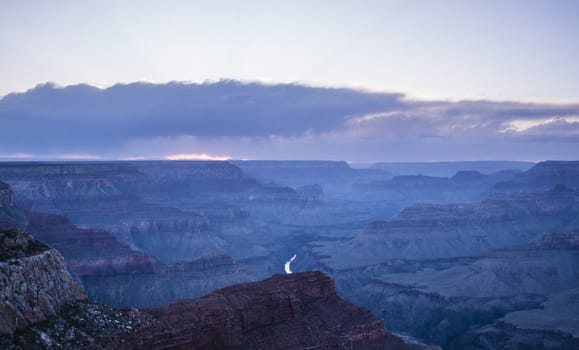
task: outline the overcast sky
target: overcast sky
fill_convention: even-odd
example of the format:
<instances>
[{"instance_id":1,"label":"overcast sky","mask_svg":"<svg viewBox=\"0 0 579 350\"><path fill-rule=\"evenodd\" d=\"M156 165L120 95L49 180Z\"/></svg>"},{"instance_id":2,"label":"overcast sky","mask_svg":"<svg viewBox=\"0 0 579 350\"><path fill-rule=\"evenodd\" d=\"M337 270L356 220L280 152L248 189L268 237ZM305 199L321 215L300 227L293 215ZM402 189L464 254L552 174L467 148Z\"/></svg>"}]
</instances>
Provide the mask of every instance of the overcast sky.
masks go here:
<instances>
[{"instance_id":1,"label":"overcast sky","mask_svg":"<svg viewBox=\"0 0 579 350\"><path fill-rule=\"evenodd\" d=\"M143 83L121 84L105 89L84 85L61 87L50 84L39 85L23 93L8 94L0 102L0 159L141 159L146 158L183 159L191 158L238 159L328 159L358 162L458 160L510 160L576 159L579 146L579 104L555 104L510 102L413 100L402 94L386 93L371 93L359 90L311 87L293 84L249 84L236 81L224 81L216 83L192 84L179 83L159 84Z\"/></svg>"},{"instance_id":2,"label":"overcast sky","mask_svg":"<svg viewBox=\"0 0 579 350\"><path fill-rule=\"evenodd\" d=\"M306 83L319 85L364 87L372 90L400 92L423 98L477 99L578 102L579 89L579 0L422 0L329 0L257 1L218 0L206 1L184 0L50 0L0 0L0 95L25 90L43 82L51 81L64 85L79 83L107 86L120 82L147 80L161 83L175 80L200 82L220 78Z\"/></svg>"},{"instance_id":3,"label":"overcast sky","mask_svg":"<svg viewBox=\"0 0 579 350\"><path fill-rule=\"evenodd\" d=\"M491 1L383 1L274 1L184 1L110 0L64 1L0 0L0 97L0 159L81 158L199 157L269 159L341 159L355 161L410 160L509 159L529 160L578 158L579 136L579 1ZM222 77L244 82L217 83ZM138 81L156 83L122 85ZM268 85L245 83L260 81Z\"/></svg>"}]
</instances>

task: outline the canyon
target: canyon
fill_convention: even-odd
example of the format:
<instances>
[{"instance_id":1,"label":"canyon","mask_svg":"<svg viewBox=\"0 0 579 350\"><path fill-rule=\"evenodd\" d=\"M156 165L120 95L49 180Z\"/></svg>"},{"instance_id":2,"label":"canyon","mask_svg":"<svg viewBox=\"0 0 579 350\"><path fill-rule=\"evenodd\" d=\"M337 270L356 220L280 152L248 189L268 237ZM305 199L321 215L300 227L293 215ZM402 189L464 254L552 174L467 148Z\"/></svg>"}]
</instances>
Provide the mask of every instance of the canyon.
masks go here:
<instances>
[{"instance_id":1,"label":"canyon","mask_svg":"<svg viewBox=\"0 0 579 350\"><path fill-rule=\"evenodd\" d=\"M160 307L143 310L134 309L116 309L87 300L81 285L74 281L66 269L60 254L29 235L13 231L0 231L0 277L2 281L0 292L0 345L4 349L29 349L33 348L64 349L236 349L244 348L293 349L315 348L350 349L436 349L422 344L407 344L403 339L385 331L383 320L377 318L368 310L348 303L336 294L333 281L330 277L320 272L304 272L291 275L276 275L263 281L241 284L215 291L201 298L184 300Z\"/></svg>"},{"instance_id":2,"label":"canyon","mask_svg":"<svg viewBox=\"0 0 579 350\"><path fill-rule=\"evenodd\" d=\"M126 161L118 162L76 162L0 163L0 228L24 231L62 252L67 269L82 284L88 298L108 308L122 307L145 308L151 317L176 321L173 329L156 329L153 337L135 333L124 341L144 345L172 337L183 338L183 332L198 332L170 314L196 315L203 305L219 304L225 308L215 312L223 317L245 303L210 292L217 289L240 292L234 285L247 286L282 284L276 274L283 274L285 261L297 254L291 266L292 276L303 276L300 271L320 271L335 284L335 293L348 301L367 308L384 322L381 327L411 339L452 349L488 349L510 346L561 349L578 348L576 319L579 272L577 240L579 225L579 162L550 161L533 164L521 162L479 162L428 164L378 164L364 168L353 168L345 162L317 161ZM284 346L255 340L251 334L244 334L244 320L236 319L227 338L250 347ZM307 328L267 328L266 334L306 332ZM344 335L324 335L319 338L332 343ZM324 328L337 328L333 321L315 321ZM316 315L327 311L300 305ZM284 295L272 303L304 296ZM264 298L252 291L244 298ZM339 314L327 314L337 322L342 322ZM206 338L209 345L217 338Z\"/></svg>"}]
</instances>

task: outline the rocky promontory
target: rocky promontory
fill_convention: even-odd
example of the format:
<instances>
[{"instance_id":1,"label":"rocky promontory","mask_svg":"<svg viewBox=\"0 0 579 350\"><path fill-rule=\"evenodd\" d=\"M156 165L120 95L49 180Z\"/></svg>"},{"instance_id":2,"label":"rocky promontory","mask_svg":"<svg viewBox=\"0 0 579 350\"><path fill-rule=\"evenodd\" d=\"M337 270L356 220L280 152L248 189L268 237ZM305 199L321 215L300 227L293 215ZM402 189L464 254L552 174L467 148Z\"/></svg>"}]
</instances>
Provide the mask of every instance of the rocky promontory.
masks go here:
<instances>
[{"instance_id":1,"label":"rocky promontory","mask_svg":"<svg viewBox=\"0 0 579 350\"><path fill-rule=\"evenodd\" d=\"M122 348L171 349L414 349L422 346L406 344L400 337L385 332L383 320L376 318L369 310L354 305L340 298L336 293L333 279L320 272L305 272L286 275L276 275L263 281L240 284L215 291L202 298L177 302L158 308L147 310L158 320L154 325L123 339L118 346Z\"/></svg>"},{"instance_id":2,"label":"rocky promontory","mask_svg":"<svg viewBox=\"0 0 579 350\"><path fill-rule=\"evenodd\" d=\"M0 231L0 334L10 334L31 324L39 322L56 315L65 304L85 298L85 294L82 286L74 280L65 268L64 261L60 253L35 240L29 235L11 231Z\"/></svg>"},{"instance_id":3,"label":"rocky promontory","mask_svg":"<svg viewBox=\"0 0 579 350\"><path fill-rule=\"evenodd\" d=\"M199 299L182 300L168 305L143 311L135 309L117 309L85 300L84 290L66 271L62 256L55 250L33 239L30 235L12 231L1 231L0 239L0 348L13 350L24 349L306 349L429 349L418 343L407 344L401 337L385 332L384 321L376 317L367 309L353 305L337 296L332 278L320 272L306 272L287 275L276 275L264 281L240 284L215 291Z\"/></svg>"}]
</instances>

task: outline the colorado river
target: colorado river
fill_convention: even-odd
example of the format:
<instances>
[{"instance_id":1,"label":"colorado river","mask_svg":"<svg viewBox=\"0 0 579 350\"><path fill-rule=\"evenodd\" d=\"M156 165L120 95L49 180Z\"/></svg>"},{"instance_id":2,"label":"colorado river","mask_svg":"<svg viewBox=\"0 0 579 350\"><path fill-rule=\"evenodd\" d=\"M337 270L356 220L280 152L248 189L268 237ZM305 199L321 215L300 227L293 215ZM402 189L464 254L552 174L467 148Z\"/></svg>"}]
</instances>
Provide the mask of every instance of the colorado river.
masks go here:
<instances>
[{"instance_id":1,"label":"colorado river","mask_svg":"<svg viewBox=\"0 0 579 350\"><path fill-rule=\"evenodd\" d=\"M292 258L286 262L284 266L286 274L292 274L292 272L290 268L291 263L296 259L296 255L294 254Z\"/></svg>"}]
</instances>

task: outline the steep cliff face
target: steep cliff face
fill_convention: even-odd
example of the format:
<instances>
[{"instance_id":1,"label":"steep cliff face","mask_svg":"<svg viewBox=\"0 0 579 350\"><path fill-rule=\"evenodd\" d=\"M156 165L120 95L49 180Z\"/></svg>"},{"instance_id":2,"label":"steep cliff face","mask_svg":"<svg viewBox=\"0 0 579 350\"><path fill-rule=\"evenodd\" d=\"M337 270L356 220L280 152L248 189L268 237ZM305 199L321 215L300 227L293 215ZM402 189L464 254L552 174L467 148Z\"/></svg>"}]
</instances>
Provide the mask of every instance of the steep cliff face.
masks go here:
<instances>
[{"instance_id":1,"label":"steep cliff face","mask_svg":"<svg viewBox=\"0 0 579 350\"><path fill-rule=\"evenodd\" d=\"M134 309L117 310L106 306L84 301L86 297L82 286L74 280L66 270L62 256L55 250L25 234L12 231L0 231L0 349L97 349L108 348L110 342L122 334L135 331L152 323L152 316ZM48 223L52 223L53 230L45 233L45 237L55 241L68 250L74 258L71 266L87 285L89 292L94 291L89 282L97 280L102 281L118 279L104 295L120 295L128 301L145 300L141 303L159 302L159 291L169 292L164 301L205 294L215 286L219 287L233 283L208 278L211 273L222 277L219 270L234 263L228 256L179 264L169 267L158 263L152 266L146 263L119 261L132 256L119 253L130 251L103 232L78 229L57 215L44 215L32 219L34 225L39 219L45 227L51 227ZM95 244L89 256L79 257L78 248L92 249L86 245ZM186 288L174 285L175 280L192 285ZM162 285L152 289L144 280ZM126 289L126 281L137 282ZM57 234L58 228L66 230ZM99 282L99 288L105 287Z\"/></svg>"},{"instance_id":2,"label":"steep cliff face","mask_svg":"<svg viewBox=\"0 0 579 350\"><path fill-rule=\"evenodd\" d=\"M212 290L233 284L253 280L228 255L214 255L202 257L201 251L196 251L200 257L187 256L189 261L171 265L177 261L185 260L178 254L184 250L176 250L173 259L169 259L170 264L162 261L149 253L134 250L119 241L107 231L92 229L81 229L72 224L63 216L51 214L29 214L29 224L27 230L41 240L60 250L66 259L66 267L82 281L90 298L114 306L136 306L140 307L161 305L174 300L201 296ZM174 243L175 237L168 236L165 244ZM189 247L195 242L186 242L185 247ZM170 256L170 248L164 256Z\"/></svg>"},{"instance_id":3,"label":"steep cliff face","mask_svg":"<svg viewBox=\"0 0 579 350\"><path fill-rule=\"evenodd\" d=\"M411 349L402 339L385 332L382 320L378 319L367 310L353 305L339 298L335 291L333 281L328 276L318 272L308 272L289 275L276 275L264 281L237 285L219 290L199 299L182 301L148 311L159 320L155 325L124 339L120 345L124 348L141 347L151 349L173 348L178 349L237 349L241 348L262 349L302 349L306 348L319 349Z\"/></svg>"},{"instance_id":4,"label":"steep cliff face","mask_svg":"<svg viewBox=\"0 0 579 350\"><path fill-rule=\"evenodd\" d=\"M10 334L31 324L37 323L57 314L65 304L85 298L84 290L81 285L74 281L66 270L62 256L55 250L49 248L28 235L11 231L0 231L0 334Z\"/></svg>"},{"instance_id":5,"label":"steep cliff face","mask_svg":"<svg viewBox=\"0 0 579 350\"><path fill-rule=\"evenodd\" d=\"M143 198L149 202L162 203L166 205L189 211L201 209L205 204L220 203L236 203L247 201L248 197L247 191L255 191L261 187L259 183L253 179L244 175L240 168L228 162L210 161L212 162L196 161L152 162L138 162L132 163L155 183L155 189L142 194Z\"/></svg>"},{"instance_id":6,"label":"steep cliff face","mask_svg":"<svg viewBox=\"0 0 579 350\"><path fill-rule=\"evenodd\" d=\"M162 265L158 259L145 253L133 250L121 243L113 236L106 231L94 229L81 229L71 223L63 216L51 214L29 214L29 224L26 229L36 237L62 252L66 260L68 269L82 279L84 277L116 274L120 275L156 273L162 270Z\"/></svg>"},{"instance_id":7,"label":"steep cliff face","mask_svg":"<svg viewBox=\"0 0 579 350\"><path fill-rule=\"evenodd\" d=\"M62 256L56 251L37 241L27 234L10 231L0 231L0 348L8 350L51 349L62 349L73 350L106 348L110 342L121 334L134 331L149 324L153 317L134 309L126 310L116 310L109 307L88 302L82 286L71 278L65 267Z\"/></svg>"},{"instance_id":8,"label":"steep cliff face","mask_svg":"<svg viewBox=\"0 0 579 350\"><path fill-rule=\"evenodd\" d=\"M84 211L90 207L92 211L112 207L135 202L131 195L150 187L150 183L148 179L131 165L126 163L21 163L15 164L9 163L0 165L0 178L11 185L19 204L33 211L61 214L65 213L71 217L86 215Z\"/></svg>"}]
</instances>

